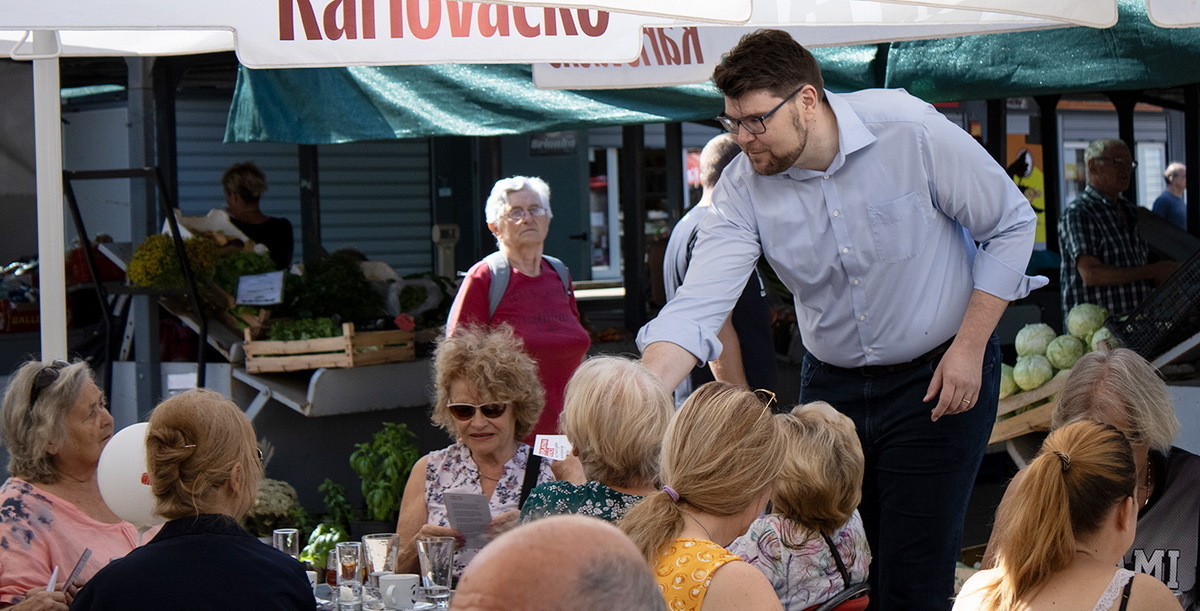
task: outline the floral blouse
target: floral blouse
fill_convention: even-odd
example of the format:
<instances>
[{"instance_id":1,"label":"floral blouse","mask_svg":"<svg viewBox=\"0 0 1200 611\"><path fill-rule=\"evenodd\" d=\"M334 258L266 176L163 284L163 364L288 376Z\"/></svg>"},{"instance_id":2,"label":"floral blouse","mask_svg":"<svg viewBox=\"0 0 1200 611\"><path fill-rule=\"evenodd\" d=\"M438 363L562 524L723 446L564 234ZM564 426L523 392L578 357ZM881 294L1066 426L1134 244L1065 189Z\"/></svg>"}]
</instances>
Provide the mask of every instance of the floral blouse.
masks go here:
<instances>
[{"instance_id":1,"label":"floral blouse","mask_svg":"<svg viewBox=\"0 0 1200 611\"><path fill-rule=\"evenodd\" d=\"M443 495L446 492L455 492L481 494L482 488L478 469L471 456L469 449L463 443L456 443L428 455L425 488L425 499L428 512L428 524L450 527ZM504 466L504 470L489 501L489 507L493 518L504 513L519 509L519 500L526 466L531 448L523 443L519 443L516 453ZM463 547L456 552L453 573L456 579L479 549ZM548 459L542 458L537 483L545 483L554 479Z\"/></svg>"},{"instance_id":2,"label":"floral blouse","mask_svg":"<svg viewBox=\"0 0 1200 611\"><path fill-rule=\"evenodd\" d=\"M826 601L844 589L846 585L824 538L779 514L760 515L747 532L729 545L729 550L760 570L767 576L786 610L800 610ZM870 552L859 513L855 511L849 521L831 537L849 573L852 584L866 580L870 561ZM780 536L785 531L790 542L804 542L793 548L784 544Z\"/></svg>"},{"instance_id":3,"label":"floral blouse","mask_svg":"<svg viewBox=\"0 0 1200 611\"><path fill-rule=\"evenodd\" d=\"M106 523L96 520L72 503L14 476L0 486L0 604L14 604L21 601L30 588L46 586L55 564L59 567L58 587L62 587L67 575L87 548L93 552L80 575L81 581L87 581L113 558L123 557L139 544L138 530L128 522Z\"/></svg>"},{"instance_id":4,"label":"floral blouse","mask_svg":"<svg viewBox=\"0 0 1200 611\"><path fill-rule=\"evenodd\" d=\"M564 481L554 481L539 485L533 489L521 510L521 522L531 522L536 519L565 514L591 516L614 522L624 517L626 513L641 501L642 497L617 491L596 481L589 481L580 486Z\"/></svg>"}]
</instances>

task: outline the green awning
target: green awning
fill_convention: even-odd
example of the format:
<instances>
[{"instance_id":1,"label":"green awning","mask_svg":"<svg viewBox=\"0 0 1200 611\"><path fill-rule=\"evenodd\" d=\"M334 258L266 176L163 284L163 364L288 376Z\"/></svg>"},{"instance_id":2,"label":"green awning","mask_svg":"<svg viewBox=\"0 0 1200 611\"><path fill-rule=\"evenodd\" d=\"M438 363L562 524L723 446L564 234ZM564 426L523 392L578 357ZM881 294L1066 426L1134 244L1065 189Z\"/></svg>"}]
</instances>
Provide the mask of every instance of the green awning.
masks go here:
<instances>
[{"instance_id":1,"label":"green awning","mask_svg":"<svg viewBox=\"0 0 1200 611\"><path fill-rule=\"evenodd\" d=\"M892 43L887 58L886 87L901 87L929 102L1016 97L1049 94L1164 88L1200 82L1200 28L1160 28L1149 22L1144 0L1118 0L1119 18L1117 25L1107 29L1079 27L1017 33L997 34Z\"/></svg>"},{"instance_id":2,"label":"green awning","mask_svg":"<svg viewBox=\"0 0 1200 611\"><path fill-rule=\"evenodd\" d=\"M609 126L713 119L723 108L722 99L711 83L655 88L615 90L542 90L534 88L529 65L444 65L254 70L240 67L225 136L226 142L275 141L309 144L452 135L488 136ZM872 46L817 50L826 69L827 87L839 92L875 85L865 65L875 57L876 47Z\"/></svg>"}]
</instances>

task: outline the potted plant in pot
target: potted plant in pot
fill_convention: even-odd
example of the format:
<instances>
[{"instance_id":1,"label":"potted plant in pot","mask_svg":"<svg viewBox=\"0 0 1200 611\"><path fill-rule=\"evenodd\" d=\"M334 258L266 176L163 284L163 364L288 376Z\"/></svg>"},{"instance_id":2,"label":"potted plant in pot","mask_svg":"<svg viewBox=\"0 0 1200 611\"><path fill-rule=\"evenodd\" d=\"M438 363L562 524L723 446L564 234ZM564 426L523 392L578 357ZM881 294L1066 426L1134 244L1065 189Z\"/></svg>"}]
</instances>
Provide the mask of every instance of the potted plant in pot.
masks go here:
<instances>
[{"instance_id":1,"label":"potted plant in pot","mask_svg":"<svg viewBox=\"0 0 1200 611\"><path fill-rule=\"evenodd\" d=\"M383 429L375 433L369 442L356 444L354 452L350 456L350 465L361 479L361 488L366 507L364 521L352 521L350 527L352 539L358 539L365 534L394 532L404 487L413 466L420 457L415 435L403 424L389 422L384 424Z\"/></svg>"}]
</instances>

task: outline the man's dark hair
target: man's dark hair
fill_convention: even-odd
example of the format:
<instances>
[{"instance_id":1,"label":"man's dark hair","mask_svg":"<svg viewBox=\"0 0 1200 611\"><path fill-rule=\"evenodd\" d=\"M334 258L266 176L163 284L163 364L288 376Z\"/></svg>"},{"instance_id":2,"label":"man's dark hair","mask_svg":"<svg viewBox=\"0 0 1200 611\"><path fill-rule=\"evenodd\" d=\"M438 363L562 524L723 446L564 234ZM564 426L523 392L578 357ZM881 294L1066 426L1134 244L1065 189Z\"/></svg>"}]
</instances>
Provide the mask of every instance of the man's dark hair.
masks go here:
<instances>
[{"instance_id":1,"label":"man's dark hair","mask_svg":"<svg viewBox=\"0 0 1200 611\"><path fill-rule=\"evenodd\" d=\"M584 571L575 582L570 598L562 608L580 611L607 611L617 609L628 611L667 611L665 601L651 573L645 564L638 559L614 554L607 554L595 559L585 565Z\"/></svg>"},{"instance_id":2,"label":"man's dark hair","mask_svg":"<svg viewBox=\"0 0 1200 611\"><path fill-rule=\"evenodd\" d=\"M714 84L727 98L738 98L751 91L765 89L780 97L785 97L803 85L810 84L816 88L819 96L823 97L823 80L820 68L814 56L783 30L762 29L744 36L715 69L713 75Z\"/></svg>"}]
</instances>

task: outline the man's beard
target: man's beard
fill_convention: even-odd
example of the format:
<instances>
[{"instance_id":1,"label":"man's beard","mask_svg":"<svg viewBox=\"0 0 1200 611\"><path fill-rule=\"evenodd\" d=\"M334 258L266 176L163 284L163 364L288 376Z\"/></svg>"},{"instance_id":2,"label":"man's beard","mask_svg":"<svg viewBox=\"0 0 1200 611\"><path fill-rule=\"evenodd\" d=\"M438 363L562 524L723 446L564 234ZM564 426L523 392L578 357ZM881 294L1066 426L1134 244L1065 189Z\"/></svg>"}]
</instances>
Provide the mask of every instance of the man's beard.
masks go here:
<instances>
[{"instance_id":1,"label":"man's beard","mask_svg":"<svg viewBox=\"0 0 1200 611\"><path fill-rule=\"evenodd\" d=\"M781 155L777 155L768 151L764 152L769 156L763 161L747 155L751 159L752 168L756 174L767 176L779 174L793 165L799 158L807 145L807 128L801 124L798 113L793 118L792 126L798 138L797 146Z\"/></svg>"}]
</instances>

